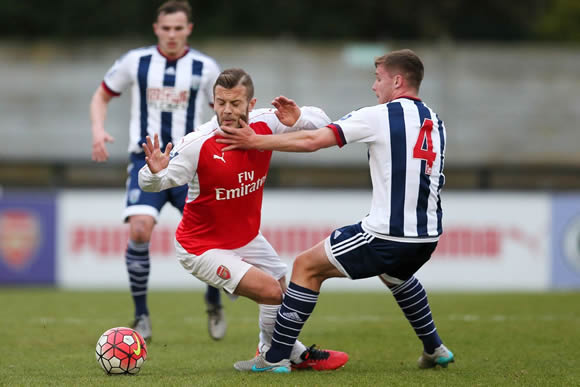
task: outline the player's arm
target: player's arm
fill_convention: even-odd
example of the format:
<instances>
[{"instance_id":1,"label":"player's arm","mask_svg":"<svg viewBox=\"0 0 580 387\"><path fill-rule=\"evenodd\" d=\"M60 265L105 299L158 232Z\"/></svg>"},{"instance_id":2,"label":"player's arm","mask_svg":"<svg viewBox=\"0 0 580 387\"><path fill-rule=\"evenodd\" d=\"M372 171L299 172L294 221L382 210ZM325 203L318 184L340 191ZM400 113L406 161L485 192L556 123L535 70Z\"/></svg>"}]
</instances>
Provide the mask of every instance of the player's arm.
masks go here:
<instances>
[{"instance_id":1,"label":"player's arm","mask_svg":"<svg viewBox=\"0 0 580 387\"><path fill-rule=\"evenodd\" d=\"M209 107L213 112L214 106L214 101L213 88L216 81L218 77L221 72L220 67L214 59L209 60L203 68L203 71L207 73L204 78L206 80L203 88L205 96L208 102Z\"/></svg>"},{"instance_id":2,"label":"player's arm","mask_svg":"<svg viewBox=\"0 0 580 387\"><path fill-rule=\"evenodd\" d=\"M168 143L164 152L161 152L160 148L158 135L156 133L153 140L147 135L146 142L142 146L146 156L145 160L147 164L139 171L138 180L139 185L145 192L158 192L167 189L183 185L192 180L196 169L192 162L195 158L193 154L188 154L189 149L185 149L187 145L176 148L171 154L172 144Z\"/></svg>"},{"instance_id":3,"label":"player's arm","mask_svg":"<svg viewBox=\"0 0 580 387\"><path fill-rule=\"evenodd\" d=\"M291 99L284 96L278 96L271 103L275 108L275 114L279 121L287 127L281 130L281 132L302 129L314 129L322 127L330 123L330 119L322 109L315 107L306 106L301 108Z\"/></svg>"},{"instance_id":4,"label":"player's arm","mask_svg":"<svg viewBox=\"0 0 580 387\"><path fill-rule=\"evenodd\" d=\"M114 96L101 84L96 90L91 100L90 107L90 115L92 135L92 161L102 162L107 161L109 155L106 146L107 142L111 143L115 140L110 134L105 131L105 125L104 127L107 112L107 108L109 103Z\"/></svg>"},{"instance_id":5,"label":"player's arm","mask_svg":"<svg viewBox=\"0 0 580 387\"><path fill-rule=\"evenodd\" d=\"M313 152L325 148L340 144L336 133L332 128L327 126L312 130L301 130L287 133L268 135L261 135L257 134L244 122L240 120L241 128L221 127L223 139L215 140L221 143L229 144L223 151L238 149L248 149L271 150L290 152Z\"/></svg>"}]
</instances>

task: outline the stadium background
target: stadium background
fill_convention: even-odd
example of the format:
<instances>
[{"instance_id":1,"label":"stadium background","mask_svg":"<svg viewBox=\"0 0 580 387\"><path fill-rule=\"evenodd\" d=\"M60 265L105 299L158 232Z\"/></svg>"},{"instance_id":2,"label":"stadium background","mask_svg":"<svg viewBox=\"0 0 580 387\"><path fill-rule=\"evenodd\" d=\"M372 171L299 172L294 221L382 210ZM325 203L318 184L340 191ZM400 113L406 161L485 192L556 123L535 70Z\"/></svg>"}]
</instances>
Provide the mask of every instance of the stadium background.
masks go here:
<instances>
[{"instance_id":1,"label":"stadium background","mask_svg":"<svg viewBox=\"0 0 580 387\"><path fill-rule=\"evenodd\" d=\"M393 49L411 47L425 60L426 74L420 96L444 118L448 131L444 203L446 232L435 258L418 275L430 288L458 290L539 290L580 288L580 160L578 126L580 119L580 24L580 5L573 0L495 1L478 4L451 0L440 2L362 2L322 1L311 4L281 1L263 2L193 1L195 28L189 44L215 58L222 67L243 67L253 76L260 107L281 93L303 104L322 106L333 120L355 108L376 103L371 89L374 57ZM0 285L45 285L68 288L127 288L123 256L126 230L120 222L127 157L129 92L110 106L106 128L117 140L110 146L111 160L103 165L90 162L91 139L87 108L92 94L113 61L129 49L155 43L150 24L159 1L63 1L50 2L28 1L6 4L2 11L8 23L0 25L0 137ZM332 149L308 155L275 154L265 193L264 231L287 261L336 225L353 222L368 211L370 182L364 148L351 145L342 150ZM169 288L201 288L200 283L186 276L174 261L171 238L179 214L166 209L153 244L151 290ZM379 288L376 280L368 280L362 289Z\"/></svg>"}]
</instances>

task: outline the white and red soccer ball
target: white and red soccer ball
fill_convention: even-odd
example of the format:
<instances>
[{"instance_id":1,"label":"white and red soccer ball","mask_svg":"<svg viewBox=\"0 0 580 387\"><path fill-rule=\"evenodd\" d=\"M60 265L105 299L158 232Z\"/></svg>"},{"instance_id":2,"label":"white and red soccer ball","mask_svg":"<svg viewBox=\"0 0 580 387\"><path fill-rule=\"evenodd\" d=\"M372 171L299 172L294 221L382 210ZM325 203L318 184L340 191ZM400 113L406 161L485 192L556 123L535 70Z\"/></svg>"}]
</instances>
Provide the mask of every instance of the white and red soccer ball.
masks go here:
<instances>
[{"instance_id":1,"label":"white and red soccer ball","mask_svg":"<svg viewBox=\"0 0 580 387\"><path fill-rule=\"evenodd\" d=\"M96 348L96 360L107 374L137 374L140 370L147 357L147 351L146 344L142 336L133 329L124 327L116 327L108 330L102 334L97 343Z\"/></svg>"}]
</instances>

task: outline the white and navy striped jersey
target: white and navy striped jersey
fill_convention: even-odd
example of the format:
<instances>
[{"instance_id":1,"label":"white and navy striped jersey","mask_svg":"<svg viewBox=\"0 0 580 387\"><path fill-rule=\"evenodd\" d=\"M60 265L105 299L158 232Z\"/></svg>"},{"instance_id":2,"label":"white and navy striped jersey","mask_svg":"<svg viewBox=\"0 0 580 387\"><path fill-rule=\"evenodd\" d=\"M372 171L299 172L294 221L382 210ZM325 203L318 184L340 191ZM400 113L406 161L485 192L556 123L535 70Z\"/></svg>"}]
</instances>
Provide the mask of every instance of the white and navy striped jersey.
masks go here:
<instances>
[{"instance_id":1,"label":"white and navy striped jersey","mask_svg":"<svg viewBox=\"0 0 580 387\"><path fill-rule=\"evenodd\" d=\"M373 189L370 213L362 220L363 230L379 238L395 240L410 241L414 238L421 241L437 240L442 231L442 214L440 191L444 184L443 168L444 164L446 134L444 125L435 112L417 98L402 97L388 103L360 109L352 112L329 126L335 133L338 143L341 147L347 143L360 142L367 144L371 178Z\"/></svg>"},{"instance_id":2,"label":"white and navy striped jersey","mask_svg":"<svg viewBox=\"0 0 580 387\"><path fill-rule=\"evenodd\" d=\"M220 72L218 64L210 57L190 48L177 60L169 60L154 46L129 51L117 61L106 74L102 85L112 96L118 96L130 86L132 95L129 152L142 153L141 145L147 136L159 135L162 148L169 142L175 143L203 122L202 113L206 106L213 102L213 86Z\"/></svg>"}]
</instances>

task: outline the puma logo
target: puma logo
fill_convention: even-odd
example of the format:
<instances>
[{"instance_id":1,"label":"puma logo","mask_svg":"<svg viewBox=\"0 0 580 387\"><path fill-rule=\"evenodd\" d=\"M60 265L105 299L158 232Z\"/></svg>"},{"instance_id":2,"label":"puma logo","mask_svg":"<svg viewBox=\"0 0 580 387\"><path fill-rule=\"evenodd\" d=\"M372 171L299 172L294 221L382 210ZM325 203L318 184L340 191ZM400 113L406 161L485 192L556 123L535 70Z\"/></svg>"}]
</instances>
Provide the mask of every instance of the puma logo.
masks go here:
<instances>
[{"instance_id":1,"label":"puma logo","mask_svg":"<svg viewBox=\"0 0 580 387\"><path fill-rule=\"evenodd\" d=\"M225 165L226 161L224 157L224 153L222 151L222 156L215 155L214 153L213 158L213 159L217 159L221 160Z\"/></svg>"}]
</instances>

